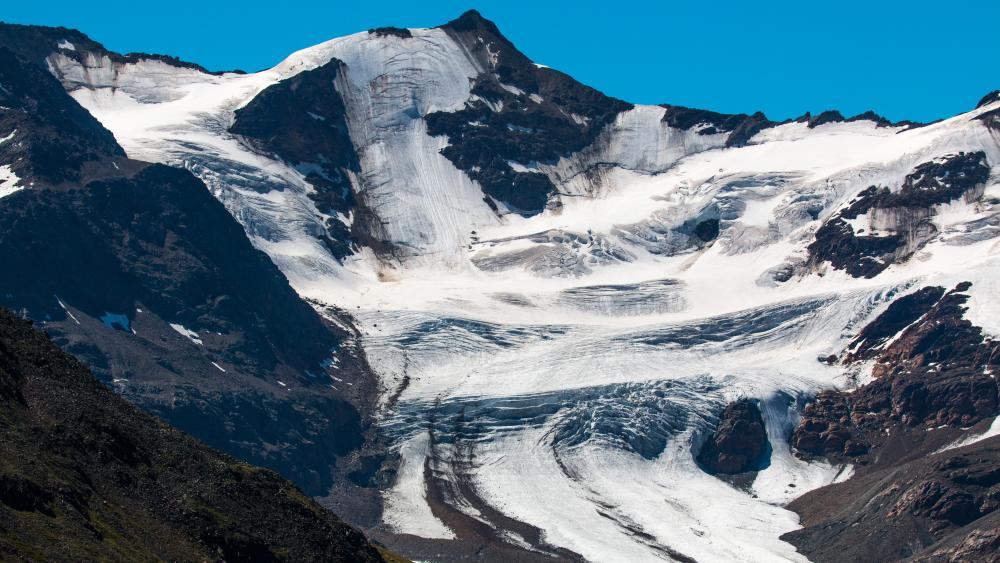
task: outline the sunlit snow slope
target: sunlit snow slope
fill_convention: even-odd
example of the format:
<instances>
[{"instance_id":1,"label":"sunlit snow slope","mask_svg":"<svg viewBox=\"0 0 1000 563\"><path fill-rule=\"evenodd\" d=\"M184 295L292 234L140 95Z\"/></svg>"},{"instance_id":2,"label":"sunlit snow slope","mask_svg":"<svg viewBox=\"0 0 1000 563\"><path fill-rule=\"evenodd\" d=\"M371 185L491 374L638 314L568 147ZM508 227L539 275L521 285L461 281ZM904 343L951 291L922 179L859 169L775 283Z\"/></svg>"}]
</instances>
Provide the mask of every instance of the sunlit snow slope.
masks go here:
<instances>
[{"instance_id":1,"label":"sunlit snow slope","mask_svg":"<svg viewBox=\"0 0 1000 563\"><path fill-rule=\"evenodd\" d=\"M595 562L673 559L766 561L803 559L777 536L798 526L796 516L781 506L796 495L849 475L851 469L801 461L789 452L788 439L803 403L819 389L852 384L868 376L816 361L838 351L895 296L913 286L971 281L980 325L996 335L998 253L1000 136L983 115L1000 109L997 100L943 122L910 129L867 120L770 124L740 144L727 143L728 132L705 121L684 129L670 125L661 106L622 108L581 149L544 161L507 163L512 171L554 186L541 213L517 213L497 197L486 196L480 183L441 153L457 139L428 133L427 116L484 104L479 78L496 75L503 90L525 103L545 104L542 94L505 82L491 29L466 26L351 35L295 53L274 68L254 74L215 76L153 60L122 64L92 57L85 66L58 52L48 62L76 99L110 129L131 157L184 166L202 178L304 297L352 310L364 328L367 352L384 385L382 425L401 457L395 483L385 491L384 525L394 532L441 539L462 538L462 517L483 523L505 541L537 550L567 549ZM342 98L359 168L350 173L357 209L333 218L355 228L362 211L374 225L343 260L335 259L319 239L327 219L309 196L308 167L264 153L229 131L235 111L271 85L335 59L344 65L332 87ZM989 178L952 201L929 205L911 230L912 217L872 210L847 221L856 236L901 233L901 247L876 275L855 277L808 250L819 228L873 185L897 191L920 164L978 152ZM692 456L726 404L743 396L760 400L772 450L771 462L745 491L700 471Z\"/></svg>"}]
</instances>

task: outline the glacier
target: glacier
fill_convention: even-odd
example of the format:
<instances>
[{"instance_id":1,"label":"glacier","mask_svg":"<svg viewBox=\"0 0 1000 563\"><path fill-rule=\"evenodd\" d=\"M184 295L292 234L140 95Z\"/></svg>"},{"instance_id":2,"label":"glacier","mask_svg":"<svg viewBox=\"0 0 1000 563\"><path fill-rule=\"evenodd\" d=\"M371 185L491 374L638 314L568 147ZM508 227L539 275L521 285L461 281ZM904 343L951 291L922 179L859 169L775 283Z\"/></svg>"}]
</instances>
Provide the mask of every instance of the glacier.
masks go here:
<instances>
[{"instance_id":1,"label":"glacier","mask_svg":"<svg viewBox=\"0 0 1000 563\"><path fill-rule=\"evenodd\" d=\"M778 124L754 134L744 146L726 147L726 136L671 127L660 106L636 106L617 115L584 150L549 162L514 162L515 170L544 174L556 188L545 211L529 217L490 206L477 182L442 155L450 140L427 134L426 115L459 110L470 101L475 77L494 72L453 36L437 28L409 30L408 36L362 32L296 52L273 68L252 74L212 75L154 60L122 63L91 56L83 63L58 52L49 57L50 68L79 102L112 131L131 158L182 166L199 176L305 299L351 311L364 335L362 343L382 386L378 419L398 461L397 478L383 491L385 531L447 541L462 535L446 522L475 521L514 545L542 552L563 548L595 561L685 560L726 561L806 560L778 536L799 526L796 515L783 507L791 498L850 475L851 467L801 461L787 443L805 401L822 389L855 385L868 374L816 361L839 351L898 294L919 285L973 282L969 319L997 336L1000 136L976 117L1000 108L999 100L941 122L915 128L864 121ZM361 165L351 187L383 227L372 236L402 251L387 256L365 246L339 261L318 240L326 218L308 196L313 189L301 169L258 151L229 131L235 112L267 87L336 58L346 69L331 86L345 102L349 132ZM828 268L808 268L806 248L819 226L873 184L897 189L915 166L947 155L981 150L992 171L981 196L932 209L936 235L912 257L869 279ZM773 455L746 491L702 472L692 457L726 403L744 397L760 400ZM718 236L702 242L680 227L704 220L718 221ZM852 220L855 232L875 229L871 216ZM8 176L0 194L17 186ZM172 325L194 341L194 332Z\"/></svg>"}]
</instances>

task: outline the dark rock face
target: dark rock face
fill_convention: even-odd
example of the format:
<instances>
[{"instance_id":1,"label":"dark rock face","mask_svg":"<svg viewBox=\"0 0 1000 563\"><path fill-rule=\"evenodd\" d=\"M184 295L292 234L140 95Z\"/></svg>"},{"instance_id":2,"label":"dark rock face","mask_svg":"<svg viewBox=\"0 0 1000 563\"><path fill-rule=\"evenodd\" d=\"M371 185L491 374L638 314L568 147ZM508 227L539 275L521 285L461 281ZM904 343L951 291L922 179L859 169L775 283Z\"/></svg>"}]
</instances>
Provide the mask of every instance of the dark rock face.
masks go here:
<instances>
[{"instance_id":1,"label":"dark rock face","mask_svg":"<svg viewBox=\"0 0 1000 563\"><path fill-rule=\"evenodd\" d=\"M962 317L970 283L963 283L947 293L941 287L927 287L900 298L862 330L842 359L847 363L873 359L874 381L851 392L831 391L822 393L803 410L801 422L793 433L792 444L802 455L828 457L840 460L862 456L886 441L886 430L895 427L904 428L968 427L1000 414L1000 394L996 381L988 374L1000 364L1000 344L985 337L980 329Z\"/></svg>"},{"instance_id":2,"label":"dark rock face","mask_svg":"<svg viewBox=\"0 0 1000 563\"><path fill-rule=\"evenodd\" d=\"M993 438L970 446L933 455L919 457L909 462L876 471L808 493L788 506L800 514L805 528L781 536L811 560L819 562L864 561L892 561L912 558L917 561L995 561L996 532L998 521L996 509L1000 503L1000 438ZM956 559L956 554L986 554L987 558Z\"/></svg>"},{"instance_id":3,"label":"dark rock face","mask_svg":"<svg viewBox=\"0 0 1000 563\"><path fill-rule=\"evenodd\" d=\"M757 133L778 124L771 121L761 112L757 112L752 115L742 114L723 114L706 110L663 104L666 111L662 120L672 127L685 130L689 130L698 126L702 126L697 132L702 135L729 133L726 142L727 147L743 146Z\"/></svg>"},{"instance_id":4,"label":"dark rock face","mask_svg":"<svg viewBox=\"0 0 1000 563\"><path fill-rule=\"evenodd\" d=\"M870 121L881 127L897 125L920 125L913 122L906 121L895 123L871 110L869 110L847 119L848 122L857 121Z\"/></svg>"},{"instance_id":5,"label":"dark rock face","mask_svg":"<svg viewBox=\"0 0 1000 563\"><path fill-rule=\"evenodd\" d=\"M888 188L872 186L860 193L849 206L833 215L817 230L814 242L808 246L810 264L814 266L827 261L836 269L844 270L854 277L874 277L894 263L905 261L937 232L930 218L933 206L965 198L971 200L981 197L981 188L989 177L989 169L984 152L961 153L919 165L906 177L899 191L892 192ZM888 226L885 232L872 235L856 233L848 221L870 213L877 214Z\"/></svg>"},{"instance_id":6,"label":"dark rock face","mask_svg":"<svg viewBox=\"0 0 1000 563\"><path fill-rule=\"evenodd\" d=\"M727 405L721 416L715 432L703 445L696 458L699 464L709 473L732 475L761 469L767 466L770 448L764 423L760 410L754 401L744 399Z\"/></svg>"},{"instance_id":7,"label":"dark rock face","mask_svg":"<svg viewBox=\"0 0 1000 563\"><path fill-rule=\"evenodd\" d=\"M363 536L308 499L295 486L270 471L250 466L213 450L130 405L95 380L81 363L62 351L24 321L0 309L0 460L0 558L15 560L131 560L382 561L381 557Z\"/></svg>"},{"instance_id":8,"label":"dark rock face","mask_svg":"<svg viewBox=\"0 0 1000 563\"><path fill-rule=\"evenodd\" d=\"M666 104L661 105L667 110L662 119L671 127L688 130L698 127L697 132L702 135L729 133L725 143L725 147L736 147L745 146L754 135L766 129L791 122L791 120L779 122L771 121L761 111L751 115L743 114L724 114L711 111ZM810 129L827 123L865 121L871 121L880 127L897 126L919 126L920 124L907 121L894 123L872 111L868 111L846 119L838 110L827 110L815 116L807 113L795 121L806 122Z\"/></svg>"},{"instance_id":9,"label":"dark rock face","mask_svg":"<svg viewBox=\"0 0 1000 563\"><path fill-rule=\"evenodd\" d=\"M995 563L1000 560L1000 526L988 527L975 528L964 537L958 533L953 534L954 538L949 541L943 541L941 546L923 553L913 559L915 562L926 563L962 563L972 561L987 563ZM1000 522L1000 517L992 519Z\"/></svg>"},{"instance_id":10,"label":"dark rock face","mask_svg":"<svg viewBox=\"0 0 1000 563\"><path fill-rule=\"evenodd\" d=\"M59 344L91 365L101 379L133 401L225 451L282 472L313 494L324 494L334 482L333 468L343 453L359 446L366 421L356 406L370 398L370 379L354 335L321 317L293 291L284 277L265 255L253 248L241 227L198 179L184 170L129 160L111 136L43 70L8 50L0 49L0 80L7 88L0 103L13 109L0 113L0 127L17 128L13 140L0 145L0 164L18 165L18 175L34 184L0 200L0 304L45 326ZM354 384L350 397L330 387L332 373Z\"/></svg>"},{"instance_id":11,"label":"dark rock face","mask_svg":"<svg viewBox=\"0 0 1000 563\"><path fill-rule=\"evenodd\" d=\"M251 247L240 227L197 179L185 171L151 164L130 178L104 179L70 191L26 190L0 200L0 256L10 267L0 272L5 295L0 297L4 305L27 310L32 318L59 320L68 317L55 297L97 319L109 312L119 313L132 323L138 315L136 303L174 323L225 336L227 352L219 358L227 363L248 364L251 357L261 377L283 363L299 370L315 369L346 336L327 326L288 286L286 280L266 256Z\"/></svg>"},{"instance_id":12,"label":"dark rock face","mask_svg":"<svg viewBox=\"0 0 1000 563\"><path fill-rule=\"evenodd\" d=\"M939 302L946 290L941 287L925 287L913 293L908 294L893 301L887 309L861 330L859 334L848 347L849 352L845 354L844 362L849 363L871 359L879 354L883 345L900 332L924 316L933 306Z\"/></svg>"},{"instance_id":13,"label":"dark rock face","mask_svg":"<svg viewBox=\"0 0 1000 563\"><path fill-rule=\"evenodd\" d=\"M895 341L876 356L868 355L875 358L877 363L873 372L874 377L882 378L888 375L900 374L933 367L938 373L954 369L980 369L995 365L1000 361L1000 344L985 337L981 329L973 325L963 317L968 296L965 292L972 286L969 282L963 282L945 294L915 323L908 326ZM935 293L943 288L935 288Z\"/></svg>"},{"instance_id":14,"label":"dark rock face","mask_svg":"<svg viewBox=\"0 0 1000 563\"><path fill-rule=\"evenodd\" d=\"M357 207L348 173L360 171L356 153L348 132L345 107L342 99L333 84L344 64L334 58L325 65L306 71L266 88L245 106L235 112L235 120L230 131L249 141L257 150L275 155L298 168L316 190L310 195L320 212L331 216L326 221L325 243L335 257L342 258L351 253L352 238L349 226L336 217L337 213L347 214Z\"/></svg>"},{"instance_id":15,"label":"dark rock face","mask_svg":"<svg viewBox=\"0 0 1000 563\"><path fill-rule=\"evenodd\" d=\"M919 165L905 179L899 191L890 193L883 189L876 197L868 201L872 208L927 207L957 200L971 190L985 182L989 177L989 169L984 152L978 151L969 153L962 152Z\"/></svg>"},{"instance_id":16,"label":"dark rock face","mask_svg":"<svg viewBox=\"0 0 1000 563\"><path fill-rule=\"evenodd\" d=\"M386 27L380 27L367 30L371 34L378 36L393 36L401 38L411 38L412 34L409 29L388 26Z\"/></svg>"},{"instance_id":17,"label":"dark rock face","mask_svg":"<svg viewBox=\"0 0 1000 563\"><path fill-rule=\"evenodd\" d=\"M878 127L906 127L907 129L921 127L926 124L907 120L894 122L870 110L864 112L851 117L847 119L839 110L826 110L814 116L808 112L794 121L805 122L810 129L829 123L846 123L860 121L869 121L874 123Z\"/></svg>"},{"instance_id":18,"label":"dark rock face","mask_svg":"<svg viewBox=\"0 0 1000 563\"><path fill-rule=\"evenodd\" d=\"M1000 107L987 112L984 112L975 118L973 118L983 122L986 127L995 132L1000 132ZM987 96L981 104L990 103L990 101L986 99L995 94L992 94Z\"/></svg>"},{"instance_id":19,"label":"dark rock face","mask_svg":"<svg viewBox=\"0 0 1000 563\"><path fill-rule=\"evenodd\" d=\"M884 256L891 256L903 245L904 237L894 234L882 236L860 236L855 233L851 225L841 217L835 217L822 225L816 233L814 242L809 245L810 259L815 263L829 261L834 268L846 270L851 276L872 278L889 266ZM860 197L866 197L866 192Z\"/></svg>"},{"instance_id":20,"label":"dark rock face","mask_svg":"<svg viewBox=\"0 0 1000 563\"><path fill-rule=\"evenodd\" d=\"M809 128L814 128L824 124L838 122L844 122L845 120L844 116L837 110L826 110L815 116L809 115L807 123Z\"/></svg>"},{"instance_id":21,"label":"dark rock face","mask_svg":"<svg viewBox=\"0 0 1000 563\"><path fill-rule=\"evenodd\" d=\"M1000 90L995 90L982 97L978 103L977 102L976 108L979 108L989 104L1000 100Z\"/></svg>"},{"instance_id":22,"label":"dark rock face","mask_svg":"<svg viewBox=\"0 0 1000 563\"><path fill-rule=\"evenodd\" d=\"M983 428L1000 413L1000 392L993 376L1000 362L1000 345L983 335L981 329L962 318L971 284L965 282L946 292L942 287L927 287L899 298L862 330L842 358L843 362L874 361L874 381L851 392L833 391L822 393L805 409L791 441L797 455L853 463L857 473L851 480L812 491L789 505L801 515L805 529L783 536L813 561L897 560L912 557L920 561L950 561L959 553L979 553L992 543L992 531L999 525L996 510L1000 502L1000 438L993 438L962 448L936 453L945 445L964 436L962 428Z\"/></svg>"},{"instance_id":23,"label":"dark rock face","mask_svg":"<svg viewBox=\"0 0 1000 563\"><path fill-rule=\"evenodd\" d=\"M323 383L328 377L324 366L337 357L341 376L360 384L359 357L347 334L327 323L293 293L283 276L264 255L251 247L240 227L197 179L184 171L153 164L130 178L95 182L71 191L26 190L0 200L0 259L10 267L0 269L1 302L47 324L58 340L92 364L105 381L129 380L120 388L130 399L223 450L281 471L317 495L331 485L330 469L343 448L359 445L362 422L358 410ZM130 330L96 321L110 312L120 315ZM197 342L178 334L171 324L197 331ZM276 379L300 389L293 393L276 383Z\"/></svg>"},{"instance_id":24,"label":"dark rock face","mask_svg":"<svg viewBox=\"0 0 1000 563\"><path fill-rule=\"evenodd\" d=\"M476 80L472 88L473 97L462 110L454 112L437 112L426 116L429 134L448 136L449 146L441 153L481 185L486 195L505 204L514 211L529 216L542 212L554 187L548 177L540 173L515 171L509 162L516 162L528 166L537 162L554 162L589 145L603 128L619 113L631 108L630 104L606 96L555 70L535 66L502 35L493 23L484 19L474 10L441 27L467 49L485 71Z\"/></svg>"},{"instance_id":25,"label":"dark rock face","mask_svg":"<svg viewBox=\"0 0 1000 563\"><path fill-rule=\"evenodd\" d=\"M124 160L125 154L109 131L65 93L60 83L43 68L27 62L5 47L0 46L0 84L5 85L0 91L0 105L7 109L0 111L0 139L14 133L12 140L0 144L0 163L10 165L25 186L35 183L54 185L80 181L85 173L96 173L96 169L117 158Z\"/></svg>"},{"instance_id":26,"label":"dark rock face","mask_svg":"<svg viewBox=\"0 0 1000 563\"><path fill-rule=\"evenodd\" d=\"M851 393L835 391L824 392L803 410L802 420L793 433L792 444L803 457L825 457L841 461L852 459L862 462L867 460L857 458L876 450L887 441L887 428L930 430L939 427L966 428L996 416L1000 410L996 381L980 369L958 368L945 371L917 369L883 377Z\"/></svg>"},{"instance_id":27,"label":"dark rock face","mask_svg":"<svg viewBox=\"0 0 1000 563\"><path fill-rule=\"evenodd\" d=\"M824 456L834 458L851 457L866 453L869 447L854 427L852 420L852 408L847 394L836 391L821 392L813 402L806 406L801 415L801 421L794 431L791 441L792 445L798 452L814 456Z\"/></svg>"}]
</instances>

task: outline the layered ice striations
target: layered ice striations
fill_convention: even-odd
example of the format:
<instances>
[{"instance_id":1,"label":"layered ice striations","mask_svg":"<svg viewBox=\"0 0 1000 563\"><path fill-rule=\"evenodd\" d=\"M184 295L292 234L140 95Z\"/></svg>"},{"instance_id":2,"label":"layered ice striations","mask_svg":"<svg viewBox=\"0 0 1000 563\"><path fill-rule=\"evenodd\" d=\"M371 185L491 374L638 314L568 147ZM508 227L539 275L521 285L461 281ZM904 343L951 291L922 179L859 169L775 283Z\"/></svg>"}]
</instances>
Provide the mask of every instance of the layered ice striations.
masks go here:
<instances>
[{"instance_id":1,"label":"layered ice striations","mask_svg":"<svg viewBox=\"0 0 1000 563\"><path fill-rule=\"evenodd\" d=\"M795 527L795 519L773 504L833 480L841 468L805 463L791 456L787 443L802 401L836 377L835 370L814 359L892 295L877 291L791 301L715 317L634 328L507 325L383 312L365 321L371 327L395 318L404 322L369 340L369 357L384 374L396 368L409 381L385 421L385 430L401 444L404 468L428 464L437 479L466 483L458 490L477 497L454 501L458 511L481 500L544 532L545 540L595 560L675 558L678 554L697 559L798 559L794 551L774 538ZM701 472L692 457L726 403L742 396L762 397L774 454L770 465L754 483L757 499ZM414 483L409 491L397 487L388 492L389 518L399 532L415 532L427 523L410 509L405 499L418 498L425 483ZM741 531L735 534L723 533L720 524Z\"/></svg>"},{"instance_id":2,"label":"layered ice striations","mask_svg":"<svg viewBox=\"0 0 1000 563\"><path fill-rule=\"evenodd\" d=\"M465 248L477 227L498 224L498 218L487 205L478 186L439 153L448 144L445 137L429 137L423 116L433 112L460 108L470 96L470 80L483 71L442 29L413 30L409 38L370 35L357 40L330 44L329 53L346 64L346 70L337 85L348 109L348 126L360 160L362 171L355 189L364 206L378 218L373 235L389 247L391 254L408 262L427 263L453 269L466 267Z\"/></svg>"}]
</instances>

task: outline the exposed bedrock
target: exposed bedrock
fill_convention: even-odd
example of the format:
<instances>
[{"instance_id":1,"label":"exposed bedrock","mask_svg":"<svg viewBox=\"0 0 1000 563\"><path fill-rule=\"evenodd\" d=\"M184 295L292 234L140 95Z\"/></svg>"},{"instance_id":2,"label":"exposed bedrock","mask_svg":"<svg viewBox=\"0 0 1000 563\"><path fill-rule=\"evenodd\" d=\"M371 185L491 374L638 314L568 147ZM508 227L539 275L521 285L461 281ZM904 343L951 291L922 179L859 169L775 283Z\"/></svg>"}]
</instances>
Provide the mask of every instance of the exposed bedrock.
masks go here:
<instances>
[{"instance_id":1,"label":"exposed bedrock","mask_svg":"<svg viewBox=\"0 0 1000 563\"><path fill-rule=\"evenodd\" d=\"M69 96L65 92L60 84L43 68L33 65L17 55L3 42L5 28L0 28L0 106L0 138L9 139L16 135L17 141L0 143L0 164L8 166L20 180L22 186L38 185L59 186L75 183L105 173L115 160L123 161L126 153L117 144L112 134Z\"/></svg>"},{"instance_id":2,"label":"exposed bedrock","mask_svg":"<svg viewBox=\"0 0 1000 563\"><path fill-rule=\"evenodd\" d=\"M86 363L100 380L143 408L225 452L281 472L311 494L323 494L334 484L334 464L361 443L367 409L360 405L375 395L356 337L345 317L335 312L322 316L294 292L285 276L264 253L254 248L241 226L200 180L186 170L128 159L111 133L81 107L44 68L3 47L12 30L0 25L0 138L15 136L18 142L0 143L0 166L15 166L24 187L0 199L0 304L43 326L57 344ZM352 384L340 392L330 385L333 375Z\"/></svg>"},{"instance_id":3,"label":"exposed bedrock","mask_svg":"<svg viewBox=\"0 0 1000 563\"><path fill-rule=\"evenodd\" d=\"M937 229L931 220L936 206L962 200L969 204L982 198L984 184L989 179L990 169L983 151L969 153L961 152L918 165L905 179L899 190L893 192L887 187L871 186L862 192L844 208L834 214L817 230L814 240L808 247L810 265L814 268L828 261L834 269L843 270L855 277L872 278L893 264L904 262L937 234Z\"/></svg>"},{"instance_id":4,"label":"exposed bedrock","mask_svg":"<svg viewBox=\"0 0 1000 563\"><path fill-rule=\"evenodd\" d=\"M664 104L665 112L661 120L673 127L684 130L695 130L700 135L713 135L721 133L727 133L725 146L730 147L744 146L756 133L779 124L770 120L761 112L757 112L752 115L742 114L724 114L707 110Z\"/></svg>"},{"instance_id":5,"label":"exposed bedrock","mask_svg":"<svg viewBox=\"0 0 1000 563\"><path fill-rule=\"evenodd\" d=\"M548 176L532 169L537 162L553 163L559 158L579 151L593 142L602 129L620 113L629 109L632 105L607 96L555 70L535 65L501 34L494 24L484 19L474 10L441 27L472 56L484 71L475 80L471 90L472 96L462 109L452 112L436 112L426 116L429 134L448 136L449 144L441 153L478 183L488 197L507 206L512 211L528 216L541 213L555 188Z\"/></svg>"},{"instance_id":6,"label":"exposed bedrock","mask_svg":"<svg viewBox=\"0 0 1000 563\"><path fill-rule=\"evenodd\" d=\"M378 561L384 560L365 538L303 495L300 490L271 471L243 463L213 449L131 405L92 377L84 365L58 348L30 323L0 308L0 559L7 561Z\"/></svg>"},{"instance_id":7,"label":"exposed bedrock","mask_svg":"<svg viewBox=\"0 0 1000 563\"><path fill-rule=\"evenodd\" d=\"M712 111L667 104L662 104L665 111L662 121L675 128L685 130L692 130L701 135L727 134L725 147L741 147L747 145L752 137L761 131L791 122L792 120L778 122L768 119L763 113L758 111L751 115L745 114L725 114ZM814 116L808 112L794 121L806 123L810 129L829 123L864 121L870 121L879 127L902 126L914 127L922 125L908 120L894 123L870 110L846 119L838 110L826 110Z\"/></svg>"},{"instance_id":8,"label":"exposed bedrock","mask_svg":"<svg viewBox=\"0 0 1000 563\"><path fill-rule=\"evenodd\" d=\"M803 410L802 421L792 436L792 444L801 454L839 459L862 456L886 440L887 428L898 426L904 428L949 426L959 428L969 427L997 415L1000 405L997 383L991 374L1000 361L1000 344L983 335L982 330L963 318L970 284L966 282L947 292L942 287L926 287L897 299L881 314L863 328L842 357L847 364L870 360L875 380L851 392L825 391Z\"/></svg>"},{"instance_id":9,"label":"exposed bedrock","mask_svg":"<svg viewBox=\"0 0 1000 563\"><path fill-rule=\"evenodd\" d=\"M747 399L741 399L726 406L713 433L701 448L696 458L700 466L709 473L732 475L762 469L766 466L770 456L770 448L761 412L755 401Z\"/></svg>"},{"instance_id":10,"label":"exposed bedrock","mask_svg":"<svg viewBox=\"0 0 1000 563\"><path fill-rule=\"evenodd\" d=\"M360 172L357 154L349 135L344 102L333 85L344 65L336 58L315 69L305 71L266 88L244 107L237 110L230 131L240 136L258 151L275 155L296 168L313 188L309 196L314 202L318 211L326 216L324 242L332 254L339 259L351 253L352 238L349 226L338 215L348 216L357 208L350 177Z\"/></svg>"},{"instance_id":11,"label":"exposed bedrock","mask_svg":"<svg viewBox=\"0 0 1000 563\"><path fill-rule=\"evenodd\" d=\"M803 411L801 422L794 432L792 438L792 445L801 454L835 457L859 455L868 452L868 445L856 434L852 420L851 405L847 394L837 391L828 391L820 393Z\"/></svg>"},{"instance_id":12,"label":"exposed bedrock","mask_svg":"<svg viewBox=\"0 0 1000 563\"><path fill-rule=\"evenodd\" d=\"M801 457L853 463L856 475L848 481L817 489L794 501L789 507L799 513L805 528L782 536L813 561L851 561L890 560L947 561L996 560L997 508L1000 502L1000 437L976 440L1000 412L997 383L992 374L998 366L999 345L963 317L971 283L965 282L948 291L941 287L926 287L899 298L860 331L841 358L846 363L870 362L875 380L851 392L827 390L803 410L801 422L792 435L793 450Z\"/></svg>"},{"instance_id":13,"label":"exposed bedrock","mask_svg":"<svg viewBox=\"0 0 1000 563\"><path fill-rule=\"evenodd\" d=\"M781 536L811 560L816 562L875 561L997 561L1000 489L1000 438L995 437L960 449L920 456L910 461L862 474L844 482L817 489L792 502L788 507L800 514L804 528Z\"/></svg>"}]
</instances>

